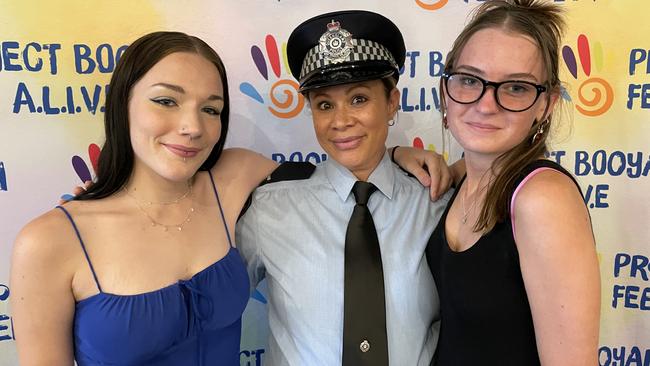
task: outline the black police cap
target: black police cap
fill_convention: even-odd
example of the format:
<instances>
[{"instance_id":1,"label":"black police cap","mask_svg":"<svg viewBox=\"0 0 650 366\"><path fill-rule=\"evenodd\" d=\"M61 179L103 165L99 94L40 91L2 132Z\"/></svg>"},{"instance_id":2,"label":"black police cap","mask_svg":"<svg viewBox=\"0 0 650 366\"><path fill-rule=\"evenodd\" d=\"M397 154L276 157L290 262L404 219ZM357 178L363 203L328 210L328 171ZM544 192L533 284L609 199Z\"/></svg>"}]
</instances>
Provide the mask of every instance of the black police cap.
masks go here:
<instances>
[{"instance_id":1,"label":"black police cap","mask_svg":"<svg viewBox=\"0 0 650 366\"><path fill-rule=\"evenodd\" d=\"M345 10L319 15L304 22L295 28L287 41L287 56L292 75L299 81L301 93L317 88L376 79L391 76L398 79L400 69L404 63L406 50L402 34L394 23L382 15L368 11L356 10Z\"/></svg>"}]
</instances>

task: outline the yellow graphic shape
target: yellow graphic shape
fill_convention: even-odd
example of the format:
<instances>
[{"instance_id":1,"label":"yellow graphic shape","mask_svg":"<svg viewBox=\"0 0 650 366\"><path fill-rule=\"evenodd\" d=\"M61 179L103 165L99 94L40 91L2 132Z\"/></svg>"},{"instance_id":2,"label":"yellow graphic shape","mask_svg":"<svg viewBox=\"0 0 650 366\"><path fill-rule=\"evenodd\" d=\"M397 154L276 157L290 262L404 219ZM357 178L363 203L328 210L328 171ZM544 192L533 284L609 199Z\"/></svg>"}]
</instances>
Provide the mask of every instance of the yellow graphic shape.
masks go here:
<instances>
[{"instance_id":1,"label":"yellow graphic shape","mask_svg":"<svg viewBox=\"0 0 650 366\"><path fill-rule=\"evenodd\" d=\"M437 152L435 145L430 143L430 144L427 145L426 150ZM443 159L447 162L449 159L449 153L445 151L445 152L442 153Z\"/></svg>"}]
</instances>

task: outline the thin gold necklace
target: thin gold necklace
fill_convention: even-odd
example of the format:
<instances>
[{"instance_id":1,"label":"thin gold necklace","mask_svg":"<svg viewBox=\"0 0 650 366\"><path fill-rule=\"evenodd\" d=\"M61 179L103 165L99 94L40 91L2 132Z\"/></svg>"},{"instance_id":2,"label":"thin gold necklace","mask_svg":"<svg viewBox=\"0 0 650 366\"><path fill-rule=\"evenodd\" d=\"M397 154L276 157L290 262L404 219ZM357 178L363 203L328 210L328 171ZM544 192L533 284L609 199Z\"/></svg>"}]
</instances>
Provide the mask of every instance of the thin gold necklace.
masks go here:
<instances>
[{"instance_id":1,"label":"thin gold necklace","mask_svg":"<svg viewBox=\"0 0 650 366\"><path fill-rule=\"evenodd\" d=\"M468 210L465 209L465 199L469 188L466 188L465 193L463 196L461 193L461 204L463 212L463 215L461 219L461 222L463 225L467 223L468 216L472 211L475 205L478 200L478 196L489 186L490 182L484 186L480 188L482 189L475 191L475 196L473 201ZM480 184L483 178L483 175L479 181L479 185Z\"/></svg>"},{"instance_id":2,"label":"thin gold necklace","mask_svg":"<svg viewBox=\"0 0 650 366\"><path fill-rule=\"evenodd\" d=\"M124 189L127 195L128 195L132 198L137 202L142 203L147 206L156 205L167 205L174 204L178 203L185 198L191 193L192 187L191 182L188 181L188 188L186 192L182 195L179 197L175 199L170 201L154 202L153 201L141 200L132 195L130 191L125 186Z\"/></svg>"},{"instance_id":3,"label":"thin gold necklace","mask_svg":"<svg viewBox=\"0 0 650 366\"><path fill-rule=\"evenodd\" d=\"M145 205L150 206L155 204L160 205L168 205L178 203L185 198L189 196L192 203L188 212L184 219L178 224L171 224L171 225L162 223L154 219L145 209L142 204L140 200L131 194L126 187L123 188L125 192L129 197L133 199L139 209L150 221L152 227L158 226L162 227L164 231L168 231L170 228L174 228L178 231L182 231L184 225L191 221L191 216L194 211L193 203L192 190L192 186L191 182L188 182L188 191L178 198L172 201L160 202L142 201Z\"/></svg>"},{"instance_id":4,"label":"thin gold necklace","mask_svg":"<svg viewBox=\"0 0 650 366\"><path fill-rule=\"evenodd\" d=\"M468 215L471 211L475 205L476 200L473 201L472 204L468 210L465 209L465 195L461 195L461 204L463 212L463 215L461 219L461 222L463 225L466 224ZM469 190L467 189L466 188L465 193Z\"/></svg>"}]
</instances>

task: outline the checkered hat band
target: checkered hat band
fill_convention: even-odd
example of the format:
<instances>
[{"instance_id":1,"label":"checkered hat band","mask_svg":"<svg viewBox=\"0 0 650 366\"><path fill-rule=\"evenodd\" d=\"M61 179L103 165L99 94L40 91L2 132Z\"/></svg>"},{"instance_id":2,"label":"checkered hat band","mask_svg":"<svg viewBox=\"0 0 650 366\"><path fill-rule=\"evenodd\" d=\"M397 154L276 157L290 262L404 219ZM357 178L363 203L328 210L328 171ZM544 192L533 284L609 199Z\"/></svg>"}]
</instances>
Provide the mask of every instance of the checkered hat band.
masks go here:
<instances>
[{"instance_id":1,"label":"checkered hat band","mask_svg":"<svg viewBox=\"0 0 650 366\"><path fill-rule=\"evenodd\" d=\"M348 62L353 62L371 60L381 60L390 62L397 69L397 65L395 59L387 48L377 42L361 39L352 39L352 48L350 53L346 59L342 62L337 63L333 63L320 52L320 45L317 45L308 51L303 62L300 75L301 79L315 70L333 64L342 64Z\"/></svg>"}]
</instances>

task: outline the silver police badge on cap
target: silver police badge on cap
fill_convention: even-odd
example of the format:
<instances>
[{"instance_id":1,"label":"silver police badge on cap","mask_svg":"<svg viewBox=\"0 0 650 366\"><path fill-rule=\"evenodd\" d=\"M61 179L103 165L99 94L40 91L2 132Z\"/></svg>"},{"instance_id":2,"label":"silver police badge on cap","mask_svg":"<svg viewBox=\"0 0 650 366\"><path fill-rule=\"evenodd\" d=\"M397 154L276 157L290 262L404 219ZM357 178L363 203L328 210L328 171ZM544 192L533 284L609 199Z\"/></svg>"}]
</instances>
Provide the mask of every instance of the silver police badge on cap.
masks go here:
<instances>
[{"instance_id":1,"label":"silver police badge on cap","mask_svg":"<svg viewBox=\"0 0 650 366\"><path fill-rule=\"evenodd\" d=\"M336 64L343 62L347 59L351 52L353 47L352 40L352 35L346 30L341 28L339 22L332 20L332 22L327 24L327 31L319 38L319 50L322 56L327 62Z\"/></svg>"}]
</instances>

